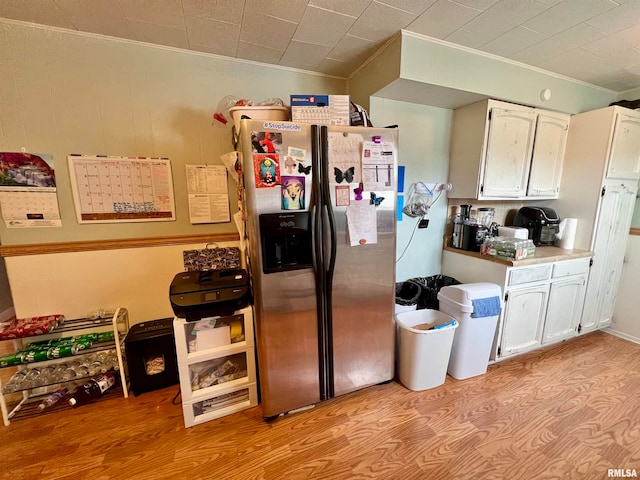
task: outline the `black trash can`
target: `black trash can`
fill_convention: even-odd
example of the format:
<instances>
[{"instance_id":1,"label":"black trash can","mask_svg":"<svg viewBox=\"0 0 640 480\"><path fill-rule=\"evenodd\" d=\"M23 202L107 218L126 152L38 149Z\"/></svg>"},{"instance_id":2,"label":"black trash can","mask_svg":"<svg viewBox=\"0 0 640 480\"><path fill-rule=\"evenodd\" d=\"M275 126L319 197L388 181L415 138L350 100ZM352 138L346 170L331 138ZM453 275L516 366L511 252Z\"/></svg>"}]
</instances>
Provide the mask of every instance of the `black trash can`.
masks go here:
<instances>
[{"instance_id":1,"label":"black trash can","mask_svg":"<svg viewBox=\"0 0 640 480\"><path fill-rule=\"evenodd\" d=\"M420 298L422 294L422 286L411 280L402 282L398 282L394 285L396 290L395 297L395 313L412 310L416 310Z\"/></svg>"},{"instance_id":2,"label":"black trash can","mask_svg":"<svg viewBox=\"0 0 640 480\"><path fill-rule=\"evenodd\" d=\"M417 303L417 309L430 309L439 310L439 302L437 296L442 287L461 284L462 283L452 277L440 274L427 277L418 277L410 279L409 282L410 282L420 285L422 290Z\"/></svg>"}]
</instances>

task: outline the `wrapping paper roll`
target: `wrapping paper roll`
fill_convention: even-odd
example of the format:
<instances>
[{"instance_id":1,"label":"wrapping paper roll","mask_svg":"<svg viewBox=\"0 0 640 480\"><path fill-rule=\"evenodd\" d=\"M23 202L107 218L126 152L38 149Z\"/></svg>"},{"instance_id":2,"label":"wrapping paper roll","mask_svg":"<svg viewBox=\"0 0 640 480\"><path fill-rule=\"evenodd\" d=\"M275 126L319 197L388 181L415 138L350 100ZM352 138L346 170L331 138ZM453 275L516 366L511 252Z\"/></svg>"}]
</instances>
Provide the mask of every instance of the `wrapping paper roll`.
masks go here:
<instances>
[{"instance_id":1,"label":"wrapping paper roll","mask_svg":"<svg viewBox=\"0 0 640 480\"><path fill-rule=\"evenodd\" d=\"M559 239L555 246L564 249L573 249L574 247L577 224L578 219L574 218L566 218L561 221L559 227Z\"/></svg>"}]
</instances>

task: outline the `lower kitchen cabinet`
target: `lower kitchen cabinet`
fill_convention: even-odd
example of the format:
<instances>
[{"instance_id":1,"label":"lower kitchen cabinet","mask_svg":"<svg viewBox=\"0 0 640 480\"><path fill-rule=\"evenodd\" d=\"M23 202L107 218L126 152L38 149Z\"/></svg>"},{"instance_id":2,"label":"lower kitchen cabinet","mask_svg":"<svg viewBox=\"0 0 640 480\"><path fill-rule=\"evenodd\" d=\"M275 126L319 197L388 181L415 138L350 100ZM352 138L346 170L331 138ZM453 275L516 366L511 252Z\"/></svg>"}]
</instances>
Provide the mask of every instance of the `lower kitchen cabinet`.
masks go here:
<instances>
[{"instance_id":1,"label":"lower kitchen cabinet","mask_svg":"<svg viewBox=\"0 0 640 480\"><path fill-rule=\"evenodd\" d=\"M585 296L586 275L553 282L550 287L549 299L546 313L545 324L542 340L542 344L547 344L556 342L576 335L583 308Z\"/></svg>"},{"instance_id":2,"label":"lower kitchen cabinet","mask_svg":"<svg viewBox=\"0 0 640 480\"><path fill-rule=\"evenodd\" d=\"M500 356L504 357L529 350L541 345L542 333L545 318L549 289L548 285L542 285L510 290L505 294L505 298L500 347L498 351Z\"/></svg>"},{"instance_id":3,"label":"lower kitchen cabinet","mask_svg":"<svg viewBox=\"0 0 640 480\"><path fill-rule=\"evenodd\" d=\"M443 253L442 270L443 274L453 277L463 283L489 282L499 285L503 292L503 306L500 316L490 359L496 361L576 336L580 331L580 321L584 305L586 284L589 273L590 256L585 251L583 256L566 260L498 262L483 257L464 254L445 249Z\"/></svg>"}]
</instances>

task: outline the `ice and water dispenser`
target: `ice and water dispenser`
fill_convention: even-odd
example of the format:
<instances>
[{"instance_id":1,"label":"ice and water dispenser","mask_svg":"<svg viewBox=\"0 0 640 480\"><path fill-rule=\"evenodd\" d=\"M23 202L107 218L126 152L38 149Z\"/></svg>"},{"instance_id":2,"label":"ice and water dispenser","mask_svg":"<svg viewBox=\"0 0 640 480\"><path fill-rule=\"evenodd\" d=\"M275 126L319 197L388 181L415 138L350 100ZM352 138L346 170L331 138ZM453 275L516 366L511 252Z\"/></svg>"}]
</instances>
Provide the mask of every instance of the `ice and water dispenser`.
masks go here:
<instances>
[{"instance_id":1,"label":"ice and water dispenser","mask_svg":"<svg viewBox=\"0 0 640 480\"><path fill-rule=\"evenodd\" d=\"M264 273L271 273L312 267L312 241L310 215L306 212L262 214L259 216L260 234L262 246L262 260Z\"/></svg>"}]
</instances>

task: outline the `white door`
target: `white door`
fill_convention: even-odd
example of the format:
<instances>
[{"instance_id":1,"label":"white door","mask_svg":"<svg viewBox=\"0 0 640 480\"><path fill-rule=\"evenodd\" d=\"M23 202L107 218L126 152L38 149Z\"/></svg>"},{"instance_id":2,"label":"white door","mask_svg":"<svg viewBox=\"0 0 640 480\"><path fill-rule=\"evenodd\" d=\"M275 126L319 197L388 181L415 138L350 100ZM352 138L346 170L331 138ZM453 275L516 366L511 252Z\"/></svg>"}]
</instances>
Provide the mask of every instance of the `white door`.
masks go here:
<instances>
[{"instance_id":1,"label":"white door","mask_svg":"<svg viewBox=\"0 0 640 480\"><path fill-rule=\"evenodd\" d=\"M534 348L541 344L542 329L547 305L549 284L510 290L506 299L500 354L502 358Z\"/></svg>"},{"instance_id":2,"label":"white door","mask_svg":"<svg viewBox=\"0 0 640 480\"><path fill-rule=\"evenodd\" d=\"M616 117L610 154L606 178L635 179L640 178L640 118L636 116L632 116L618 113Z\"/></svg>"},{"instance_id":3,"label":"white door","mask_svg":"<svg viewBox=\"0 0 640 480\"><path fill-rule=\"evenodd\" d=\"M576 328L580 321L585 293L586 277L581 276L563 280L556 281L551 284L544 328L542 344L552 343L563 339L570 338L576 335Z\"/></svg>"},{"instance_id":4,"label":"white door","mask_svg":"<svg viewBox=\"0 0 640 480\"><path fill-rule=\"evenodd\" d=\"M527 191L527 196L540 197L558 197L565 149L570 117L566 115L549 112L539 112L538 115L529 181Z\"/></svg>"},{"instance_id":5,"label":"white door","mask_svg":"<svg viewBox=\"0 0 640 480\"><path fill-rule=\"evenodd\" d=\"M621 183L607 182L599 211L593 247L594 256L592 266L590 270L584 309L581 322L581 333L587 332L610 324L614 309L615 299L623 263L627 239L634 207L637 189L635 185L631 188Z\"/></svg>"},{"instance_id":6,"label":"white door","mask_svg":"<svg viewBox=\"0 0 640 480\"><path fill-rule=\"evenodd\" d=\"M528 108L521 110L515 108L506 109L493 107L490 111L489 127L480 192L480 197L510 197L515 198L525 196L529 172L536 121L536 115L534 110Z\"/></svg>"}]
</instances>

